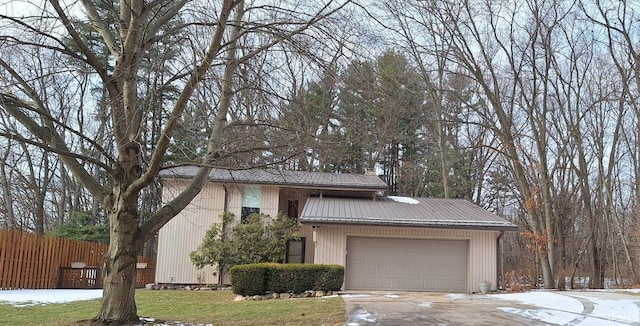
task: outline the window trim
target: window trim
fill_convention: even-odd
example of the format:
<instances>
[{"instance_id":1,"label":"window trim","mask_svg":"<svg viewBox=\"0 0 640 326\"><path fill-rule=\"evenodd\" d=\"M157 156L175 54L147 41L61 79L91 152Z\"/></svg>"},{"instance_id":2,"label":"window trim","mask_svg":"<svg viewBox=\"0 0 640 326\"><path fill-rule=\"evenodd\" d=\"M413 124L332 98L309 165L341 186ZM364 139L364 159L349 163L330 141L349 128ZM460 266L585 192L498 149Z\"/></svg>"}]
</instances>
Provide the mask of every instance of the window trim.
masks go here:
<instances>
[{"instance_id":1,"label":"window trim","mask_svg":"<svg viewBox=\"0 0 640 326\"><path fill-rule=\"evenodd\" d=\"M299 240L293 239L288 239L286 243L285 261L288 265L290 258L290 242L294 241L297 242L301 242L300 262L298 263L305 263L306 240L306 239L307 238L301 236Z\"/></svg>"}]
</instances>

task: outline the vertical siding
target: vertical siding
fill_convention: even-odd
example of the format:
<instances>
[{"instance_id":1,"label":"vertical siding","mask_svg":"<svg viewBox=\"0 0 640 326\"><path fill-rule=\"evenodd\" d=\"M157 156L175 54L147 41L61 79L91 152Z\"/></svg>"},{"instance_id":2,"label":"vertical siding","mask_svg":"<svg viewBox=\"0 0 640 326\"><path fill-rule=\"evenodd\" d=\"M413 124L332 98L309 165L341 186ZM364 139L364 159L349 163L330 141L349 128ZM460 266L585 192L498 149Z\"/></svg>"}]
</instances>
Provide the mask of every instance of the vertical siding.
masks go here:
<instances>
[{"instance_id":1,"label":"vertical siding","mask_svg":"<svg viewBox=\"0 0 640 326\"><path fill-rule=\"evenodd\" d=\"M235 215L236 219L240 219L241 214L242 202L242 191L243 187L241 185L237 185L231 184L233 185L227 185L228 198L228 202L227 211Z\"/></svg>"},{"instance_id":2,"label":"vertical siding","mask_svg":"<svg viewBox=\"0 0 640 326\"><path fill-rule=\"evenodd\" d=\"M305 224L301 226L301 236L305 238L305 255L304 259L305 263L314 263L314 258L315 244L312 237L313 235L313 230L311 225Z\"/></svg>"},{"instance_id":3,"label":"vertical siding","mask_svg":"<svg viewBox=\"0 0 640 326\"><path fill-rule=\"evenodd\" d=\"M271 216L273 218L277 217L278 213L279 201L279 188L274 186L262 186L261 197L261 204L260 213Z\"/></svg>"},{"instance_id":4,"label":"vertical siding","mask_svg":"<svg viewBox=\"0 0 640 326\"><path fill-rule=\"evenodd\" d=\"M206 232L213 223L221 223L219 216L224 210L225 188L222 184L207 183L197 197L179 214L162 228L159 233L157 266L156 271L156 282L163 283L169 283L173 281L177 283L218 283L217 269L210 266L197 270L190 261L189 254L199 246ZM261 212L273 217L277 216L279 205L279 188L272 186L261 186ZM227 184L227 211L234 214L239 221L241 214L243 185ZM165 180L163 187L163 203L171 200L186 186L187 182L182 180ZM230 280L227 275L223 275L222 281L227 284Z\"/></svg>"},{"instance_id":5,"label":"vertical siding","mask_svg":"<svg viewBox=\"0 0 640 326\"><path fill-rule=\"evenodd\" d=\"M189 258L189 254L199 246L206 232L213 223L220 223L219 216L224 210L224 188L219 184L206 183L202 190L184 210L169 222L159 231L158 252L156 271L156 282L163 283L169 283L173 281L177 283L218 283L218 278L213 267L206 267L201 270L196 269ZM182 180L165 180L163 186L163 202L165 203L172 199L186 186L187 182Z\"/></svg>"},{"instance_id":6,"label":"vertical siding","mask_svg":"<svg viewBox=\"0 0 640 326\"><path fill-rule=\"evenodd\" d=\"M478 283L485 281L490 281L494 290L497 282L497 250L496 241L499 231L486 231L447 229L411 228L368 226L350 226L326 225L316 230L317 238L315 245L315 255L314 263L323 264L333 264L346 265L346 241L348 236L362 236L435 239L469 240L469 252L467 289L471 292L478 291Z\"/></svg>"}]
</instances>

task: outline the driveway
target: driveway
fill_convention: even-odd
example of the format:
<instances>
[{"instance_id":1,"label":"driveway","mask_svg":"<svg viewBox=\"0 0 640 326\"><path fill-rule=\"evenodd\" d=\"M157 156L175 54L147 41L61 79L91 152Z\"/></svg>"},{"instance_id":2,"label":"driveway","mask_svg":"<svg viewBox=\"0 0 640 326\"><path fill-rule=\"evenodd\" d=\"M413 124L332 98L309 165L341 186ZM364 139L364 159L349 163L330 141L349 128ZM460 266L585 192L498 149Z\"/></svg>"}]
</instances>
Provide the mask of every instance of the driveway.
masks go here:
<instances>
[{"instance_id":1,"label":"driveway","mask_svg":"<svg viewBox=\"0 0 640 326\"><path fill-rule=\"evenodd\" d=\"M456 294L413 292L341 292L346 308L348 326L367 325L483 325L491 326L502 325L578 325L582 326L595 325L640 325L640 294L628 292L547 291L536 291L524 293L483 295L477 294Z\"/></svg>"}]
</instances>

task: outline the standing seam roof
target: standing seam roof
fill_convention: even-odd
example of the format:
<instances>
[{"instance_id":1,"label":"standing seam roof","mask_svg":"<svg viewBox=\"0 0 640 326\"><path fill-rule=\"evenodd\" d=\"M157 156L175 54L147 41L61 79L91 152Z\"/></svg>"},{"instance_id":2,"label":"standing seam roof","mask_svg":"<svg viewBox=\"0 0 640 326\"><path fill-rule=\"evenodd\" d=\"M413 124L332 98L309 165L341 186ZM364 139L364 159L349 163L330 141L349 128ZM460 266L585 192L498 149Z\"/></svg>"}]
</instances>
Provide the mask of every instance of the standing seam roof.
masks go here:
<instances>
[{"instance_id":1,"label":"standing seam roof","mask_svg":"<svg viewBox=\"0 0 640 326\"><path fill-rule=\"evenodd\" d=\"M371 225L423 226L442 227L475 228L485 229L518 230L516 225L466 200L460 199L411 198L414 203L399 202L383 197L375 201L363 199L335 198L321 198L313 197L308 199L301 214L300 221L304 223L366 224Z\"/></svg>"},{"instance_id":2,"label":"standing seam roof","mask_svg":"<svg viewBox=\"0 0 640 326\"><path fill-rule=\"evenodd\" d=\"M296 171L288 170L264 169L231 170L221 169L212 169L209 175L209 180L213 182L225 182L259 184L285 185L292 186L309 186L331 188L338 188L387 191L388 187L385 182L376 176L356 174L317 172ZM198 170L198 166L184 166L163 170L159 173L161 178L179 178L188 179L193 177Z\"/></svg>"}]
</instances>

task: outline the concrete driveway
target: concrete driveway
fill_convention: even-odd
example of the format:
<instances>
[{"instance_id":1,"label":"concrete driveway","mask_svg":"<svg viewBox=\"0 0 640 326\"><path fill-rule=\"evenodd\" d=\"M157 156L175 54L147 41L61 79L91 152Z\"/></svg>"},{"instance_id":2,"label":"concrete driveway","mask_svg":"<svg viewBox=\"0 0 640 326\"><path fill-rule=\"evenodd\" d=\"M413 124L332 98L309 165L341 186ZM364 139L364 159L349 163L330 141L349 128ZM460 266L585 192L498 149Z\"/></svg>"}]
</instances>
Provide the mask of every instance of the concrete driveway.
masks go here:
<instances>
[{"instance_id":1,"label":"concrete driveway","mask_svg":"<svg viewBox=\"0 0 640 326\"><path fill-rule=\"evenodd\" d=\"M640 297L639 293L574 291L566 292L535 292L519 294L504 294L494 295L409 292L341 292L346 308L348 326L365 325L486 325L490 326L503 325L578 325L582 326L595 325L640 325Z\"/></svg>"}]
</instances>

